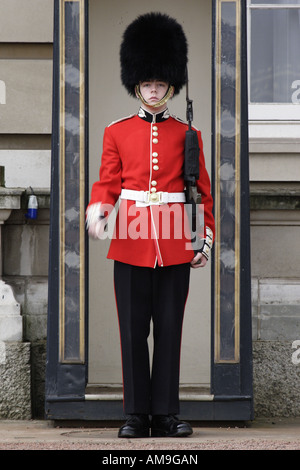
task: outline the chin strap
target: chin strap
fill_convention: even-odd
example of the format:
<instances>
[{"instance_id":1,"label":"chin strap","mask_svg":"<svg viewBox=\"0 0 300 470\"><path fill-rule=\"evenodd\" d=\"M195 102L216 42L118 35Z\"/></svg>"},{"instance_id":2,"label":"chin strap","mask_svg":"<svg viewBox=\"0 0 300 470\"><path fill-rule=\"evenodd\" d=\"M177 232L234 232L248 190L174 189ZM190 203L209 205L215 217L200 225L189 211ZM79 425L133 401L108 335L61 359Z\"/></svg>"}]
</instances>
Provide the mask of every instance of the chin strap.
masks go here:
<instances>
[{"instance_id":1,"label":"chin strap","mask_svg":"<svg viewBox=\"0 0 300 470\"><path fill-rule=\"evenodd\" d=\"M155 108L159 107L165 104L169 99L172 95L174 91L174 86L169 86L169 88L167 92L163 98L158 102L157 102L154 104L150 104L146 101L145 101L140 92L140 90L139 85L136 85L135 88L135 92L137 96L142 102L144 105L149 106Z\"/></svg>"}]
</instances>

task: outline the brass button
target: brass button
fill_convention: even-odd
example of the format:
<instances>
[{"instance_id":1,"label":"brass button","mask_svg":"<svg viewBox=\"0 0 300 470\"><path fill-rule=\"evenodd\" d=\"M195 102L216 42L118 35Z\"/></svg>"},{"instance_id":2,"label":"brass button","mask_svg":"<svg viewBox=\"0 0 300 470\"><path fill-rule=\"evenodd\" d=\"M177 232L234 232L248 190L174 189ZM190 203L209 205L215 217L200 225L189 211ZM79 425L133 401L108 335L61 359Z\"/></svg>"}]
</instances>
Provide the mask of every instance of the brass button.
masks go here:
<instances>
[{"instance_id":1,"label":"brass button","mask_svg":"<svg viewBox=\"0 0 300 470\"><path fill-rule=\"evenodd\" d=\"M158 132L154 131L153 134L153 136L157 137L158 136Z\"/></svg>"},{"instance_id":2,"label":"brass button","mask_svg":"<svg viewBox=\"0 0 300 470\"><path fill-rule=\"evenodd\" d=\"M154 138L153 141L154 144L157 144L158 143L158 139L156 138Z\"/></svg>"},{"instance_id":3,"label":"brass button","mask_svg":"<svg viewBox=\"0 0 300 470\"><path fill-rule=\"evenodd\" d=\"M158 165L154 165L153 168L155 171L159 170L159 166Z\"/></svg>"},{"instance_id":4,"label":"brass button","mask_svg":"<svg viewBox=\"0 0 300 470\"><path fill-rule=\"evenodd\" d=\"M157 152L153 152L152 155L154 157L158 157L158 153Z\"/></svg>"},{"instance_id":5,"label":"brass button","mask_svg":"<svg viewBox=\"0 0 300 470\"><path fill-rule=\"evenodd\" d=\"M152 186L156 186L157 184L157 183L154 179L151 183Z\"/></svg>"},{"instance_id":6,"label":"brass button","mask_svg":"<svg viewBox=\"0 0 300 470\"><path fill-rule=\"evenodd\" d=\"M156 131L158 130L158 127L154 125L152 128L155 132Z\"/></svg>"},{"instance_id":7,"label":"brass button","mask_svg":"<svg viewBox=\"0 0 300 470\"><path fill-rule=\"evenodd\" d=\"M155 193L156 192L156 188L154 187L152 187L151 190L152 193Z\"/></svg>"},{"instance_id":8,"label":"brass button","mask_svg":"<svg viewBox=\"0 0 300 470\"><path fill-rule=\"evenodd\" d=\"M158 159L157 158L153 158L153 160L152 160L154 164L157 164L158 163Z\"/></svg>"}]
</instances>

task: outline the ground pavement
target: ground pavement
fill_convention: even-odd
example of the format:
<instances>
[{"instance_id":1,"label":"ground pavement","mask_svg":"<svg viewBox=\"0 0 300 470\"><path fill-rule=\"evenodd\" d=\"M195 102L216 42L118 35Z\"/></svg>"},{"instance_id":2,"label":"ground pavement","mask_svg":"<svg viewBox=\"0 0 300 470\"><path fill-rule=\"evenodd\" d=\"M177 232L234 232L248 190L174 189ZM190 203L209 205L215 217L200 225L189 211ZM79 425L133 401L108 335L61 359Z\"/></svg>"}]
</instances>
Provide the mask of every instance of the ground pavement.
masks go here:
<instances>
[{"instance_id":1,"label":"ground pavement","mask_svg":"<svg viewBox=\"0 0 300 470\"><path fill-rule=\"evenodd\" d=\"M272 419L257 419L251 423L240 423L236 424L228 423L191 423L194 431L192 435L186 438L165 438L121 439L117 437L118 428L107 423L105 427L92 424L72 424L43 421L0 420L0 450L92 450L101 451L100 458L102 463L121 463L117 460L113 462L112 458L120 459L122 454L127 455L139 455L139 451L144 451L143 460L148 453L154 455L156 450L160 456L170 451L170 455L176 453L180 456L177 462L165 461L166 457L156 457L158 464L175 463L186 463L184 455L194 455L203 450L300 450L300 418L294 419L286 419L274 418ZM130 462L123 461L131 467Z\"/></svg>"}]
</instances>

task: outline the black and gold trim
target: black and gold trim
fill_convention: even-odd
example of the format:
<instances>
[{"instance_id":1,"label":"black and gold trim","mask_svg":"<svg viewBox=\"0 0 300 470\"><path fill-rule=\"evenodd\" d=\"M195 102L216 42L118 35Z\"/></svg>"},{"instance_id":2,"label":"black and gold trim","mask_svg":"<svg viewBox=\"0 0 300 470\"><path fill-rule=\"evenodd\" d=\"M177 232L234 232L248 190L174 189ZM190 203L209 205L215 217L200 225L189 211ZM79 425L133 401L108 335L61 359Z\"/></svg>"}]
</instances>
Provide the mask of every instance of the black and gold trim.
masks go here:
<instances>
[{"instance_id":1,"label":"black and gold trim","mask_svg":"<svg viewBox=\"0 0 300 470\"><path fill-rule=\"evenodd\" d=\"M60 7L60 129L59 133L60 149L60 170L59 177L60 199L60 225L59 229L60 237L60 286L59 295L60 299L59 314L60 319L59 338L59 356L61 362L70 363L84 363L84 328L85 294L84 284L85 274L85 226L84 222L85 206L85 83L83 79L85 64L84 0L60 0Z\"/></svg>"},{"instance_id":2,"label":"black and gold trim","mask_svg":"<svg viewBox=\"0 0 300 470\"><path fill-rule=\"evenodd\" d=\"M241 89L240 42L241 29L240 0L218 0L216 8L216 20L215 65L216 70L215 125L215 169L215 214L216 224L215 263L215 345L214 362L239 362L240 328L240 213L240 162L241 154L240 141Z\"/></svg>"},{"instance_id":3,"label":"black and gold trim","mask_svg":"<svg viewBox=\"0 0 300 470\"><path fill-rule=\"evenodd\" d=\"M84 399L86 380L87 348L87 320L88 300L87 296L88 250L87 238L85 230L85 210L88 198L88 117L87 113L88 93L87 57L88 47L88 32L87 28L88 0L54 0L53 88L51 182L50 226L47 343L46 388L46 415L53 416L53 408L60 407L61 402L80 402Z\"/></svg>"},{"instance_id":4,"label":"black and gold trim","mask_svg":"<svg viewBox=\"0 0 300 470\"><path fill-rule=\"evenodd\" d=\"M212 100L213 108L212 119L213 138L212 143L213 165L213 185L216 227L216 235L213 258L212 325L212 392L216 397L228 395L244 403L245 410L252 407L251 308L250 247L249 194L248 146L247 85L246 2L242 0L215 0L213 28L213 95Z\"/></svg>"}]
</instances>

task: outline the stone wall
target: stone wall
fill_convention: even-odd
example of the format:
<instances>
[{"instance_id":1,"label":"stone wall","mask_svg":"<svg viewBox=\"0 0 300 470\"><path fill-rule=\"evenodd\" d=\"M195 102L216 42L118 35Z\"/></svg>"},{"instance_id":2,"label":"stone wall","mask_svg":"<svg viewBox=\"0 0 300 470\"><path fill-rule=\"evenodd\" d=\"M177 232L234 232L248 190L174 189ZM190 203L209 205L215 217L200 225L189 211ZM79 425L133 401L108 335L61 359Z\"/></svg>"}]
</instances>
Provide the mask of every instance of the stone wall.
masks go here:
<instances>
[{"instance_id":1,"label":"stone wall","mask_svg":"<svg viewBox=\"0 0 300 470\"><path fill-rule=\"evenodd\" d=\"M254 401L255 417L300 417L300 411L299 391L300 387L300 362L293 363L293 355L295 352L292 341L271 341L262 340L253 342L254 385Z\"/></svg>"},{"instance_id":2,"label":"stone wall","mask_svg":"<svg viewBox=\"0 0 300 470\"><path fill-rule=\"evenodd\" d=\"M32 415L31 400L31 362L30 343L20 342L0 342L0 374L1 380L0 403L0 419L31 419Z\"/></svg>"},{"instance_id":3,"label":"stone wall","mask_svg":"<svg viewBox=\"0 0 300 470\"><path fill-rule=\"evenodd\" d=\"M4 391L0 391L0 402L2 406L2 418L10 418L13 414L20 419L31 415L22 412L15 400L13 386L14 382L20 381L20 390L23 386L25 364L28 368L29 377L25 383L29 384L29 402L32 418L44 418L44 393L46 354L48 283L49 228L49 194L43 194L39 193L38 197L39 207L37 220L26 220L26 209L14 210L4 226L2 235L4 248L3 257L3 280L12 288L15 299L20 305L23 323L23 336L20 343L5 343L7 349L6 362L3 366L7 368L5 375L7 384L11 383L12 391L11 399L7 402L11 409L4 406L6 399L3 395ZM9 355L11 350L15 357L19 350L19 357L14 368L10 368ZM22 368L22 373L16 373L16 367ZM23 199L24 207L27 199L25 193ZM24 404L28 394L24 394ZM11 411L16 408L15 414Z\"/></svg>"},{"instance_id":4,"label":"stone wall","mask_svg":"<svg viewBox=\"0 0 300 470\"><path fill-rule=\"evenodd\" d=\"M48 285L49 203L52 117L52 67L53 45L53 0L1 0L0 31L0 165L5 167L5 173L1 180L1 186L8 188L18 188L22 198L21 206L15 207L2 229L3 265L3 280L12 287L15 298L20 305L21 337L13 340L6 337L4 342L0 343L3 352L0 362L0 419L40 417L44 417L44 382ZM37 220L33 221L25 218L28 195L32 188L38 196L39 208ZM0 324L0 337L7 329L7 325Z\"/></svg>"},{"instance_id":5,"label":"stone wall","mask_svg":"<svg viewBox=\"0 0 300 470\"><path fill-rule=\"evenodd\" d=\"M300 362L297 357L298 340L300 344L300 251L299 247L300 233L300 184L266 184L252 187L251 235L252 271L252 319L255 417L285 416L300 416L300 402L299 398L300 378Z\"/></svg>"}]
</instances>

